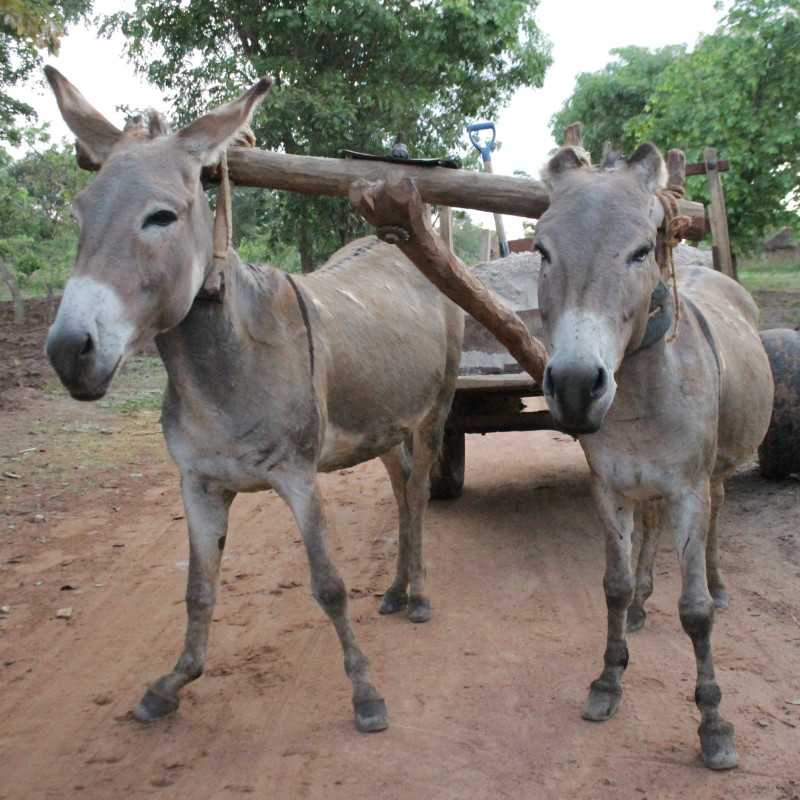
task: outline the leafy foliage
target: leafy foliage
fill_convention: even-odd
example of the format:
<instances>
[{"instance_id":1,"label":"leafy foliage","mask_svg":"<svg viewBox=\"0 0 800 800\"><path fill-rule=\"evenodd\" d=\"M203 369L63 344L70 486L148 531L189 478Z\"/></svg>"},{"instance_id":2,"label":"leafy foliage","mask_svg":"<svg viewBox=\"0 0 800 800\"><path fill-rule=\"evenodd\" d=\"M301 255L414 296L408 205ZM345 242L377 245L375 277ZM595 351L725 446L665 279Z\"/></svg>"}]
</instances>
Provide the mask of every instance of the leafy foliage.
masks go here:
<instances>
[{"instance_id":1,"label":"leafy foliage","mask_svg":"<svg viewBox=\"0 0 800 800\"><path fill-rule=\"evenodd\" d=\"M583 121L584 145L598 162L605 143L609 142L626 153L631 153L640 143L636 133L630 130L632 120L642 120L648 113L653 90L667 66L686 55L685 45L675 45L652 51L642 47L630 46L611 50L610 54L617 58L595 73L581 73L577 76L575 90L549 122L556 141L563 142L563 131L575 121Z\"/></svg>"},{"instance_id":2,"label":"leafy foliage","mask_svg":"<svg viewBox=\"0 0 800 800\"><path fill-rule=\"evenodd\" d=\"M587 141L594 127L605 132L616 130L615 140L626 150L645 138L654 141L663 149L674 147L684 150L689 161L701 160L705 146L715 147L719 157L731 160L731 170L723 177L732 246L739 251L749 251L769 232L785 226L800 230L800 219L796 211L800 196L800 0L734 0L716 32L701 38L691 53L677 47L620 61L601 72L608 78L606 106L591 106L584 95L598 83L582 76L575 93L551 124L562 126L565 114L582 111ZM614 89L641 82L643 88L633 103L614 102ZM708 203L705 181L693 178L686 187L693 200ZM659 56L666 56L661 71L651 70Z\"/></svg>"},{"instance_id":3,"label":"leafy foliage","mask_svg":"<svg viewBox=\"0 0 800 800\"><path fill-rule=\"evenodd\" d=\"M73 146L63 142L59 145L49 146L41 152L32 151L19 161L14 161L8 153L0 148L0 255L12 271L23 290L36 293L47 286L57 288L63 285L75 259L77 240L76 227L69 216L69 208L76 193L88 183L91 177L76 166Z\"/></svg>"},{"instance_id":4,"label":"leafy foliage","mask_svg":"<svg viewBox=\"0 0 800 800\"><path fill-rule=\"evenodd\" d=\"M0 138L16 146L21 143L21 132L16 123L18 116L32 121L36 115L34 109L28 104L13 97L8 91L26 81L41 64L41 50L57 54L59 41L67 25L84 17L91 9L91 0L3 0L0 10Z\"/></svg>"},{"instance_id":5,"label":"leafy foliage","mask_svg":"<svg viewBox=\"0 0 800 800\"><path fill-rule=\"evenodd\" d=\"M294 154L335 156L342 147L371 152L387 152L398 130L405 131L414 156L434 156L459 148L467 120L493 116L520 85L540 86L550 61L549 46L533 19L538 0L341 0L334 5L323 0L184 0L137 0L135 11L118 13L106 21L105 31L121 30L128 39L128 53L145 77L170 95L184 121L231 97L265 73L273 77L276 89L262 104L254 128L259 146ZM345 201L285 195L275 201L283 240L293 237L300 250L305 270L364 229Z\"/></svg>"}]
</instances>

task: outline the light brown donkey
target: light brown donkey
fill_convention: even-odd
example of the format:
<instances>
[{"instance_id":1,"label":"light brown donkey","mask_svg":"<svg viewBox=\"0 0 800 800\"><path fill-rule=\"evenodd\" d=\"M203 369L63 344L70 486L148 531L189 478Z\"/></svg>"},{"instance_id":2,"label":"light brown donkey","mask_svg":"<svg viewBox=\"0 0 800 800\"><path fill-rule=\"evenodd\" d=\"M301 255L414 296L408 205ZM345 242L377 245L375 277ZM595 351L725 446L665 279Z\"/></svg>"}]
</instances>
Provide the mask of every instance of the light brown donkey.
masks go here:
<instances>
[{"instance_id":1,"label":"light brown donkey","mask_svg":"<svg viewBox=\"0 0 800 800\"><path fill-rule=\"evenodd\" d=\"M334 625L343 647L346 672L352 682L356 728L363 731L381 730L389 724L384 702L370 678L367 658L359 648L347 613L345 588L330 553L316 472L336 470L379 456L387 467L399 509L400 531L396 578L382 601L382 613L398 611L408 603L410 620L423 621L429 617L421 550L422 524L428 497L430 468L440 443L458 372L463 325L463 312L441 295L396 248L368 238L344 247L319 273L296 279L270 267L245 266L234 251L227 255L221 297L209 300L197 296L212 268L212 216L200 183L201 167L215 162L270 86L267 80L176 133L144 140L123 133L101 116L64 77L50 67L46 72L66 122L101 169L95 181L75 199L74 213L81 227L77 261L47 341L47 355L72 397L89 400L103 396L124 358L155 336L169 378L163 404L163 428L169 450L179 469L190 540L190 564L186 598L188 621L184 649L174 669L152 684L133 713L142 721L156 720L178 708L180 688L202 675L230 506L236 494L272 488L291 506L307 550L313 594Z\"/></svg>"},{"instance_id":2,"label":"light brown donkey","mask_svg":"<svg viewBox=\"0 0 800 800\"><path fill-rule=\"evenodd\" d=\"M654 145L644 144L622 166L598 170L583 165L574 151L566 147L552 159L546 172L552 203L537 225L535 246L543 257L538 297L549 358L542 384L549 407L560 427L578 437L590 465L592 494L606 532L606 568L604 584L608 610L608 633L603 672L593 683L582 715L588 720L605 720L615 715L622 695L622 675L627 665L626 612L633 599L635 583L631 567L631 538L635 505L642 502L650 537L655 536L664 507L675 536L682 574L679 616L694 646L697 668L695 699L701 715L699 733L703 758L711 769L733 768L738 762L731 725L719 714L721 695L715 676L710 640L715 604L727 603L717 564L716 520L724 495L723 480L759 446L770 421L773 387L769 364L757 332L757 309L751 297L735 282L703 266L677 270L678 308L655 261L656 227L649 217L650 201L665 173L662 157ZM654 539L642 545L651 570ZM671 335L678 315L677 335Z\"/></svg>"}]
</instances>

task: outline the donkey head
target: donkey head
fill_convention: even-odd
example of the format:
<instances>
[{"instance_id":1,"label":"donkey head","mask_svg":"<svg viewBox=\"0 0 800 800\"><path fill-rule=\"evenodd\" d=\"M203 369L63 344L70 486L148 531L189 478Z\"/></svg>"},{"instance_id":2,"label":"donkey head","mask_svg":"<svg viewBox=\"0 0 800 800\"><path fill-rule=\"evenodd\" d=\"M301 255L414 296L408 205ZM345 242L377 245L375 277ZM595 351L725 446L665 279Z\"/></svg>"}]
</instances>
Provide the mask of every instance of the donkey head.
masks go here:
<instances>
[{"instance_id":1,"label":"donkey head","mask_svg":"<svg viewBox=\"0 0 800 800\"><path fill-rule=\"evenodd\" d=\"M623 166L599 170L586 166L570 147L562 149L548 164L545 175L550 191L551 203L537 225L535 248L543 258L538 290L545 339L550 357L544 374L543 389L549 407L560 427L573 434L597 432L616 394L615 375L625 355L641 346L647 327L651 298L661 276L655 260L656 228L649 215L652 193L665 182L664 161L654 144L643 144Z\"/></svg>"},{"instance_id":2,"label":"donkey head","mask_svg":"<svg viewBox=\"0 0 800 800\"><path fill-rule=\"evenodd\" d=\"M80 229L77 260L46 342L46 353L63 384L76 399L93 400L104 395L122 361L157 334L176 326L186 315L212 264L212 218L199 181L202 167L216 162L229 140L248 121L255 106L271 85L265 78L238 99L219 108L172 135L151 124L149 138L138 131L122 132L100 115L58 71L48 66L45 71L64 119L77 138L83 152L102 167L93 183L77 196L72 210Z\"/></svg>"}]
</instances>

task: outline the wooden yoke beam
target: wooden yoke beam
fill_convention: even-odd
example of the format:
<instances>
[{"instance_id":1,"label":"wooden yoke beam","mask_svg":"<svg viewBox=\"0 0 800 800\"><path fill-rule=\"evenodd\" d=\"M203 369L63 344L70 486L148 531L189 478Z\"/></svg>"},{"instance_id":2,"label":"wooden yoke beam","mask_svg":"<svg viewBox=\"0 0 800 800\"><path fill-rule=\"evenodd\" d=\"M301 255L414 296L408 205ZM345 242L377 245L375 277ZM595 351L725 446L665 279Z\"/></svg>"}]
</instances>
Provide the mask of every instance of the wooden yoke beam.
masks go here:
<instances>
[{"instance_id":1,"label":"wooden yoke beam","mask_svg":"<svg viewBox=\"0 0 800 800\"><path fill-rule=\"evenodd\" d=\"M230 147L227 152L230 177L237 185L298 192L306 194L347 197L352 183L360 180L381 181L399 173L409 175L424 203L538 219L549 206L549 196L543 182L534 179L436 167L424 167L363 160L292 155L245 147ZM702 239L706 232L705 208L702 204L681 199L679 203L680 214L690 217L691 223L684 236L689 239Z\"/></svg>"},{"instance_id":2,"label":"wooden yoke beam","mask_svg":"<svg viewBox=\"0 0 800 800\"><path fill-rule=\"evenodd\" d=\"M376 161L294 155L263 150L252 147L232 146L226 151L230 179L238 186L292 191L304 194L347 197L352 183L359 180L378 181L399 173L409 174L424 203L538 219L549 206L549 196L543 183L535 179L437 167L427 167ZM705 208L701 203L679 200L680 214L690 217L692 223L683 235L690 240L701 240L706 232ZM218 168L208 167L203 170L203 184L219 184ZM82 168L95 171L101 167L79 151L78 162Z\"/></svg>"},{"instance_id":3,"label":"wooden yoke beam","mask_svg":"<svg viewBox=\"0 0 800 800\"><path fill-rule=\"evenodd\" d=\"M349 194L351 202L358 212L375 227L380 238L397 246L439 290L491 331L525 370L540 384L547 359L546 351L542 343L533 337L521 319L485 287L444 243L432 227L421 198L411 178L401 172L393 171L383 180L375 182L360 180L353 184Z\"/></svg>"}]
</instances>

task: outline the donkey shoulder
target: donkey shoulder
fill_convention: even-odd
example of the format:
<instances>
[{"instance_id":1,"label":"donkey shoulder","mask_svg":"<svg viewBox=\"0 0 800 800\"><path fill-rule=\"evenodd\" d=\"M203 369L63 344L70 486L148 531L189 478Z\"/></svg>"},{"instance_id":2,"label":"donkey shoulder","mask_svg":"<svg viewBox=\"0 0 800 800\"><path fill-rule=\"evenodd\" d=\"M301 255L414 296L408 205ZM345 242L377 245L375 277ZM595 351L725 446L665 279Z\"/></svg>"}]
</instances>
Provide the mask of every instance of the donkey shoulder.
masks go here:
<instances>
[{"instance_id":1,"label":"donkey shoulder","mask_svg":"<svg viewBox=\"0 0 800 800\"><path fill-rule=\"evenodd\" d=\"M751 296L739 283L717 271L701 265L687 265L676 268L677 284L680 292L685 295L704 312L708 312L710 316L726 325L745 325L756 331L758 330L759 312L757 305Z\"/></svg>"}]
</instances>

